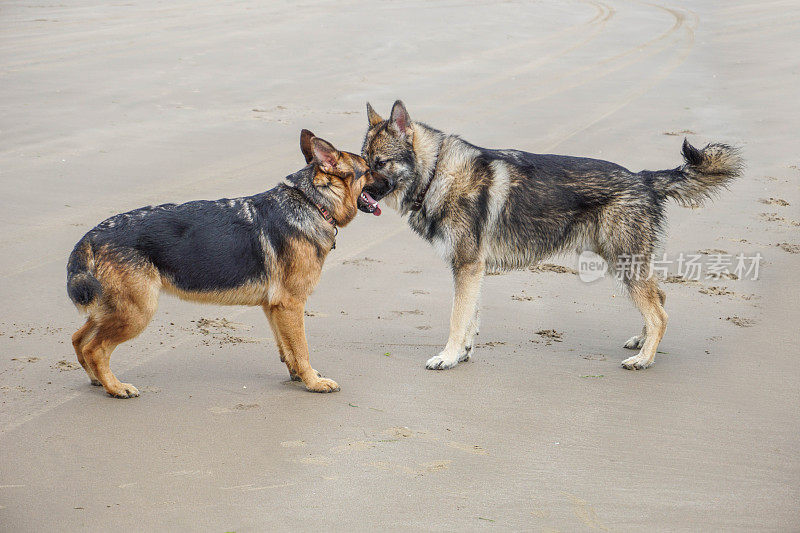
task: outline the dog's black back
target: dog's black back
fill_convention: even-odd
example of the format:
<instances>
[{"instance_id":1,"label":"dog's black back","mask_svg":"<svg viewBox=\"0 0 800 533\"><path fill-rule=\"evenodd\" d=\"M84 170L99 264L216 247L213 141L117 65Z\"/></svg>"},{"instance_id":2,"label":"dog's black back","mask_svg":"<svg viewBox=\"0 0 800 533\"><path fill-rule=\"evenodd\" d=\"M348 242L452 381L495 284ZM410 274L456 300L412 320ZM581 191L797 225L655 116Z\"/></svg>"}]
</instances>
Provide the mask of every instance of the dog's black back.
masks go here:
<instances>
[{"instance_id":1,"label":"dog's black back","mask_svg":"<svg viewBox=\"0 0 800 533\"><path fill-rule=\"evenodd\" d=\"M79 251L87 244L96 250L102 249L116 260L125 263L145 262L151 264L179 290L191 292L205 292L231 289L269 277L269 255L281 257L288 239L302 239L313 244L319 255L324 255L331 246L325 221L301 191L286 184L280 184L271 190L251 196L213 201L202 200L179 204L166 204L145 207L113 216L89 231L76 246L69 263L79 270L81 265L74 265L81 255ZM312 171L308 167L289 177L296 182L308 178Z\"/></svg>"}]
</instances>

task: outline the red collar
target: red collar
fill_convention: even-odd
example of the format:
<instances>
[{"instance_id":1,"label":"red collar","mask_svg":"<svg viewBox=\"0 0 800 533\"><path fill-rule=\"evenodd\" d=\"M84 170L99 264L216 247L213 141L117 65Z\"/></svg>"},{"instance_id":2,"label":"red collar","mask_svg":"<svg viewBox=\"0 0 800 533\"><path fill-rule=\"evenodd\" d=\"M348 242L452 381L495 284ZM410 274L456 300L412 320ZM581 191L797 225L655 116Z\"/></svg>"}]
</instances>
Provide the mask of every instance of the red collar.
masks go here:
<instances>
[{"instance_id":1,"label":"red collar","mask_svg":"<svg viewBox=\"0 0 800 533\"><path fill-rule=\"evenodd\" d=\"M335 249L336 245L336 237L338 234L338 227L335 221L332 216L327 209L321 206L314 201L309 198L311 201L317 208L326 221L333 226L334 230L334 241L331 250Z\"/></svg>"},{"instance_id":2,"label":"red collar","mask_svg":"<svg viewBox=\"0 0 800 533\"><path fill-rule=\"evenodd\" d=\"M323 217L329 224L333 226L334 230L334 240L331 250L335 249L335 239L338 234L338 230L337 223L328 210L320 205L310 197L298 187L293 187L309 202L315 206Z\"/></svg>"},{"instance_id":3,"label":"red collar","mask_svg":"<svg viewBox=\"0 0 800 533\"><path fill-rule=\"evenodd\" d=\"M337 226L336 222L331 215L328 210L318 204L312 200L312 201L319 211L322 214L326 221L336 228Z\"/></svg>"}]
</instances>

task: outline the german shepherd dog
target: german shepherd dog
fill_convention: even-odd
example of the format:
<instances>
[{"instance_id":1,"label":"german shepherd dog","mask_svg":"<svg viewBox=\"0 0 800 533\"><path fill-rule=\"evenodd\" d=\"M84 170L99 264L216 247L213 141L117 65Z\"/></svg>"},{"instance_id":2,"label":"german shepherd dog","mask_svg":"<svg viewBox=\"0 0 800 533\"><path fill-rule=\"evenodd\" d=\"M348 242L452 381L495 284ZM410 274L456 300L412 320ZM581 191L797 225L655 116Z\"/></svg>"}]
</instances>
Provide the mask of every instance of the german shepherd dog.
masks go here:
<instances>
[{"instance_id":1,"label":"german shepherd dog","mask_svg":"<svg viewBox=\"0 0 800 533\"><path fill-rule=\"evenodd\" d=\"M293 380L302 381L310 392L331 392L340 390L336 382L323 378L310 366L304 327L304 304L319 280L324 260L335 244L337 228L348 224L359 210L380 215L378 204L362 188L375 182L366 162L356 154L337 151L331 144L304 129L301 134L301 149L308 165L269 191L247 197L145 207L111 217L88 232L76 245L67 262L67 292L74 304L88 315L86 323L71 337L78 360L94 385L102 385L108 394L119 399L139 396L135 386L120 382L110 370L109 361L114 347L141 334L156 311L159 294L162 290L185 299L218 304L262 306L275 337L281 360L285 363Z\"/></svg>"},{"instance_id":2,"label":"german shepherd dog","mask_svg":"<svg viewBox=\"0 0 800 533\"><path fill-rule=\"evenodd\" d=\"M361 152L373 170L388 178L364 188L374 199L384 199L406 216L412 229L433 245L452 268L455 290L448 341L442 352L426 361L428 369L446 369L470 358L479 324L478 304L484 271L522 269L558 252L591 250L602 256L624 285L644 318L643 333L628 340L623 346L641 351L621 363L626 369L643 369L651 365L666 327L665 296L652 273L650 258L665 227L665 203L669 197L685 205L705 200L742 173L743 163L736 149L715 142L700 150L683 141L683 165L670 170L632 172L611 162L594 159L481 148L419 122L412 121L402 101L395 102L389 120L385 120L367 103L369 125Z\"/></svg>"}]
</instances>

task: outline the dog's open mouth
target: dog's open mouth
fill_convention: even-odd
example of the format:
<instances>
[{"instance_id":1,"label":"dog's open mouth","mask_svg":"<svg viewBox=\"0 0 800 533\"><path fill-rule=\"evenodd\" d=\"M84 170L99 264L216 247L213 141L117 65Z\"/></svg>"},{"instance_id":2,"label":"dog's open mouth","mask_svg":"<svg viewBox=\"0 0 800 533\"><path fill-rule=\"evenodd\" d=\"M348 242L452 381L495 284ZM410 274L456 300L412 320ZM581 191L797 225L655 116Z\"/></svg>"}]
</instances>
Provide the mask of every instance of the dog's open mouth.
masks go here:
<instances>
[{"instance_id":1,"label":"dog's open mouth","mask_svg":"<svg viewBox=\"0 0 800 533\"><path fill-rule=\"evenodd\" d=\"M381 214L381 210L379 206L377 201L372 198L367 192L362 191L361 195L359 196L358 203L358 207L361 211L374 214L375 216L379 216Z\"/></svg>"}]
</instances>

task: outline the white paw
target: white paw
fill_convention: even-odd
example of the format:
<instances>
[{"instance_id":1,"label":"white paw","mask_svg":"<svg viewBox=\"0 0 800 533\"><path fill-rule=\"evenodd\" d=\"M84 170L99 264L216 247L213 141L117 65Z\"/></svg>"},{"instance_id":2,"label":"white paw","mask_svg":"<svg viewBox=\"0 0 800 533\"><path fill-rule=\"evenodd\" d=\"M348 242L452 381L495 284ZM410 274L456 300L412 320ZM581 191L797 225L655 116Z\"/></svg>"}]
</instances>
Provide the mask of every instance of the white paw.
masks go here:
<instances>
[{"instance_id":1,"label":"white paw","mask_svg":"<svg viewBox=\"0 0 800 533\"><path fill-rule=\"evenodd\" d=\"M652 365L654 361L653 358L645 356L641 352L635 356L626 359L622 361L621 365L625 368L631 370L639 370L644 369Z\"/></svg>"},{"instance_id":2,"label":"white paw","mask_svg":"<svg viewBox=\"0 0 800 533\"><path fill-rule=\"evenodd\" d=\"M645 341L645 336L633 336L624 343L623 347L627 349L640 349L643 345Z\"/></svg>"},{"instance_id":3,"label":"white paw","mask_svg":"<svg viewBox=\"0 0 800 533\"><path fill-rule=\"evenodd\" d=\"M429 359L426 363L426 368L434 370L443 370L451 368L457 365L460 359L457 354L450 354L443 351L438 355Z\"/></svg>"}]
</instances>

